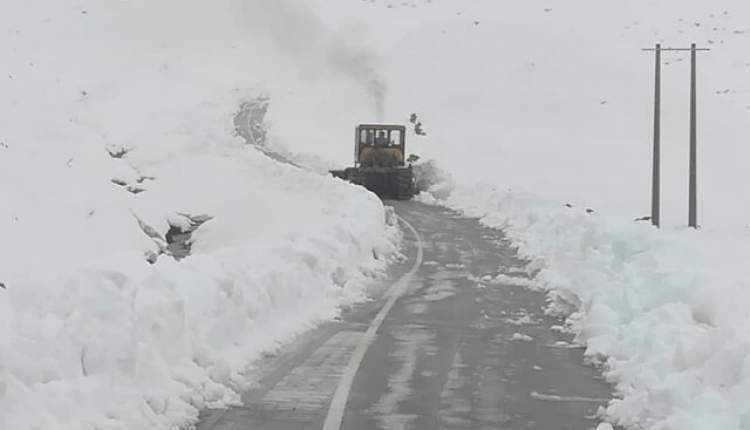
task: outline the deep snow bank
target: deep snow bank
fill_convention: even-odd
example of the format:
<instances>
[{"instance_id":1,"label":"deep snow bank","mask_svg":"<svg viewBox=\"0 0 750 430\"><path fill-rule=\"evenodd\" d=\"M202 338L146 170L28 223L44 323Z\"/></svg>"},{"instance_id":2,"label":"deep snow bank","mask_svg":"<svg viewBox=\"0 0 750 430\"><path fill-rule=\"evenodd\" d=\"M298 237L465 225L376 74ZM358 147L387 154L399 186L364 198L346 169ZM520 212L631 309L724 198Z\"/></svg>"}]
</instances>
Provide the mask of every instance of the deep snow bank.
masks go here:
<instances>
[{"instance_id":1,"label":"deep snow bank","mask_svg":"<svg viewBox=\"0 0 750 430\"><path fill-rule=\"evenodd\" d=\"M708 230L668 229L659 231L646 224L613 219L559 202L499 189L487 184L459 185L450 180L433 186L431 193L422 195L423 200L452 207L490 227L503 229L514 241L523 256L530 259L529 270L536 273L535 284L548 290L550 311L564 315L580 343L586 346L587 357L604 361L606 377L615 384L622 399L613 400L606 411L606 419L632 429L750 429L750 332L746 331L750 324L750 271L745 263L750 256L750 246L747 235L729 235Z\"/></svg>"},{"instance_id":2,"label":"deep snow bank","mask_svg":"<svg viewBox=\"0 0 750 430\"><path fill-rule=\"evenodd\" d=\"M374 196L356 191L352 186L271 161L250 148L237 148L224 154L201 154L171 163L158 183L167 189L171 181L190 190L169 203L186 210L197 207L215 216L196 233L193 255L179 263L164 255L154 266L147 265L140 250L132 249L66 273L26 275L0 290L0 357L1 369L0 410L4 429L167 428L192 423L201 407L226 405L239 399L234 390L247 383L241 374L261 352L272 350L282 341L322 319L334 317L342 306L365 298L365 283L382 269L393 252L397 233L394 223ZM190 180L179 175L197 170L210 174L212 181Z\"/></svg>"}]
</instances>

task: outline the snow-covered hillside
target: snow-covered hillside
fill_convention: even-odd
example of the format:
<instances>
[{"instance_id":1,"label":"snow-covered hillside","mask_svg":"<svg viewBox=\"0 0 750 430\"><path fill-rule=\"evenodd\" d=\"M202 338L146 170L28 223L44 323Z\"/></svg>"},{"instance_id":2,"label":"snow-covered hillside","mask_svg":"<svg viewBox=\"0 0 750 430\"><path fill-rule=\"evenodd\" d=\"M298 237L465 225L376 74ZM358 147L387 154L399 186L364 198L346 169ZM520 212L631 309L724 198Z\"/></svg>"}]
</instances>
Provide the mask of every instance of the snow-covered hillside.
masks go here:
<instances>
[{"instance_id":1,"label":"snow-covered hillside","mask_svg":"<svg viewBox=\"0 0 750 430\"><path fill-rule=\"evenodd\" d=\"M342 72L335 65L339 57L358 55L358 47L340 44L307 16L264 1L68 1L37 0L4 4L0 29L0 279L0 429L138 429L171 428L193 424L201 407L231 404L247 380L241 376L253 360L316 322L334 317L343 306L366 298L366 285L395 255L399 236L394 220L376 197L341 181L273 160L235 134L233 118L243 102L270 98L278 124L268 123L268 146L298 139L342 138L348 143L354 116L373 117L378 106L368 69ZM310 24L304 42L311 53L309 59L292 55L263 23L293 19ZM167 233L210 217L192 236L192 255L178 263L164 252ZM305 128L294 119L304 117L322 100L346 107L326 114L348 124L332 134L329 125ZM286 128L300 132L276 133Z\"/></svg>"},{"instance_id":2,"label":"snow-covered hillside","mask_svg":"<svg viewBox=\"0 0 750 430\"><path fill-rule=\"evenodd\" d=\"M746 79L750 76L750 5L741 0L699 1L566 1L532 0L510 4L491 0L454 1L450 0L370 1L318 1L325 21L359 23L383 57L388 119L404 122L412 111L418 113L429 135L418 141L414 152L439 158L452 173L472 180L491 179L505 188L527 191L600 210L617 211L630 218L649 214L653 96L654 54L640 51L659 42L666 46L687 47L693 41L712 50L698 55L700 221L706 228L746 227L750 204L743 180L750 151L745 141L750 127L750 94ZM686 225L687 207L689 53L663 54L663 219L669 225Z\"/></svg>"}]
</instances>

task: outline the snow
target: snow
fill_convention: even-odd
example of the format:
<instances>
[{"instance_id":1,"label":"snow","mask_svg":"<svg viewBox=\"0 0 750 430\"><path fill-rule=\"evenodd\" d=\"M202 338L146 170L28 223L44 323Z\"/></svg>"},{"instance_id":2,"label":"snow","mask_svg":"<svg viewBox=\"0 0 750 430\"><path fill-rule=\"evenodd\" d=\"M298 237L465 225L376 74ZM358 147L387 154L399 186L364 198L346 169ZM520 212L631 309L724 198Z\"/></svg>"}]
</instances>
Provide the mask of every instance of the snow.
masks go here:
<instances>
[{"instance_id":1,"label":"snow","mask_svg":"<svg viewBox=\"0 0 750 430\"><path fill-rule=\"evenodd\" d=\"M531 279L527 277L511 276L504 274L499 274L489 280L490 283L495 284L507 285L527 288L532 289L538 288L537 284L534 279Z\"/></svg>"},{"instance_id":2,"label":"snow","mask_svg":"<svg viewBox=\"0 0 750 430\"><path fill-rule=\"evenodd\" d=\"M530 342L534 340L531 336L516 332L511 336L511 340L527 342Z\"/></svg>"}]
</instances>

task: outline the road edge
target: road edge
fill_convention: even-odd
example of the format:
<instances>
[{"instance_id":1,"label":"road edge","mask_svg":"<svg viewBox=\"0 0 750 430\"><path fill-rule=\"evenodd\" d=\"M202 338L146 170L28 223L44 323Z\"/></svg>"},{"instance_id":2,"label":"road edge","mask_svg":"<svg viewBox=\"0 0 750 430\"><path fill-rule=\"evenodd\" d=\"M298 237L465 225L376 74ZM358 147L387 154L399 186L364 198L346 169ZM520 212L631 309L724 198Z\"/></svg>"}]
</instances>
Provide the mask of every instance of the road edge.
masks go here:
<instances>
[{"instance_id":1,"label":"road edge","mask_svg":"<svg viewBox=\"0 0 750 430\"><path fill-rule=\"evenodd\" d=\"M397 215L397 219L412 232L416 240L417 254L415 261L411 269L389 288L385 295L387 301L370 324L367 330L360 340L349 361L340 380L330 404L322 430L340 430L343 420L344 413L354 379L369 347L372 343L381 325L396 302L406 291L409 283L423 262L424 252L422 240L416 229L402 217Z\"/></svg>"}]
</instances>

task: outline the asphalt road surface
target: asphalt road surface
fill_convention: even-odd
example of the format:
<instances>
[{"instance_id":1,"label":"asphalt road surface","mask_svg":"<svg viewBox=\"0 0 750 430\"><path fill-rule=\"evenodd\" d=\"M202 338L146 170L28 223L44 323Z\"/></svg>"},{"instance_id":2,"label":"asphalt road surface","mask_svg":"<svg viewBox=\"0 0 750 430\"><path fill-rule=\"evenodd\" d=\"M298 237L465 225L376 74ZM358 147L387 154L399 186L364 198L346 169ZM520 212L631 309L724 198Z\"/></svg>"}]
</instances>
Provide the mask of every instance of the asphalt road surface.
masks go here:
<instances>
[{"instance_id":1,"label":"asphalt road surface","mask_svg":"<svg viewBox=\"0 0 750 430\"><path fill-rule=\"evenodd\" d=\"M481 278L525 267L501 232L481 227L476 220L465 219L446 209L410 202L390 202L403 220L408 260L391 268L388 281L372 287L372 294L380 299L348 311L340 321L332 322L304 335L276 355L260 362L257 372L258 387L243 395L243 407L204 413L198 430L399 429L519 429L586 430L596 427L595 413L611 396L611 387L601 379L598 369L584 364L582 350L569 345L570 337L551 328L562 323L543 314L545 295L516 286L481 282Z\"/></svg>"}]
</instances>

